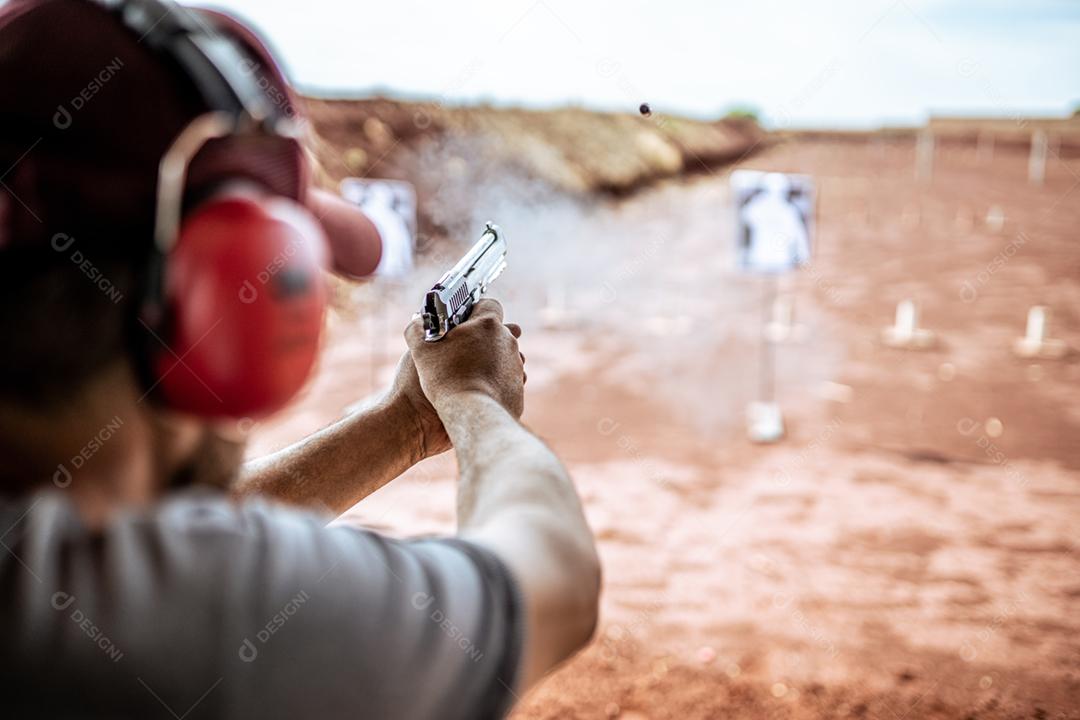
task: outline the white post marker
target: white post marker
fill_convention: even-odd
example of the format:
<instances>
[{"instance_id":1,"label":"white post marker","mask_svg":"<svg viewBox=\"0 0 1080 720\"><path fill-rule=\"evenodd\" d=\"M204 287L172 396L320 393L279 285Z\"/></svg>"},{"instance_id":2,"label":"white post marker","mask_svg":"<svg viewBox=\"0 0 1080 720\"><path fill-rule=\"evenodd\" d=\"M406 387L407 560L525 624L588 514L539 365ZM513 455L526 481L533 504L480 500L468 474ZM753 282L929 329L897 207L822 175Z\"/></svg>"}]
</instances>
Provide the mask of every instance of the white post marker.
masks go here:
<instances>
[{"instance_id":1,"label":"white post marker","mask_svg":"<svg viewBox=\"0 0 1080 720\"><path fill-rule=\"evenodd\" d=\"M995 141L994 136L990 131L984 131L978 134L976 149L976 164L985 164L993 161Z\"/></svg>"},{"instance_id":2,"label":"white post marker","mask_svg":"<svg viewBox=\"0 0 1080 720\"><path fill-rule=\"evenodd\" d=\"M750 403L747 409L747 429L748 437L752 442L765 444L777 442L784 437L785 430L782 412L776 402L764 402L756 401Z\"/></svg>"},{"instance_id":3,"label":"white post marker","mask_svg":"<svg viewBox=\"0 0 1080 720\"><path fill-rule=\"evenodd\" d=\"M1067 354L1068 348L1064 340L1048 338L1050 309L1045 306L1032 306L1028 312L1025 336L1016 340L1013 347L1015 354L1020 357L1027 358L1060 359Z\"/></svg>"},{"instance_id":4,"label":"white post marker","mask_svg":"<svg viewBox=\"0 0 1080 720\"><path fill-rule=\"evenodd\" d=\"M928 130L922 130L918 135L916 146L915 180L927 182L932 179L935 148L935 139L933 133Z\"/></svg>"},{"instance_id":5,"label":"white post marker","mask_svg":"<svg viewBox=\"0 0 1080 720\"><path fill-rule=\"evenodd\" d=\"M897 304L894 325L884 329L881 334L883 343L890 347L909 350L923 350L932 347L936 341L936 335L932 331L918 327L918 311L916 303L908 298Z\"/></svg>"},{"instance_id":6,"label":"white post marker","mask_svg":"<svg viewBox=\"0 0 1080 720\"><path fill-rule=\"evenodd\" d=\"M1032 134L1031 139L1028 171L1030 184L1042 186L1045 180L1046 164L1049 142L1046 131L1042 129L1035 129Z\"/></svg>"}]
</instances>

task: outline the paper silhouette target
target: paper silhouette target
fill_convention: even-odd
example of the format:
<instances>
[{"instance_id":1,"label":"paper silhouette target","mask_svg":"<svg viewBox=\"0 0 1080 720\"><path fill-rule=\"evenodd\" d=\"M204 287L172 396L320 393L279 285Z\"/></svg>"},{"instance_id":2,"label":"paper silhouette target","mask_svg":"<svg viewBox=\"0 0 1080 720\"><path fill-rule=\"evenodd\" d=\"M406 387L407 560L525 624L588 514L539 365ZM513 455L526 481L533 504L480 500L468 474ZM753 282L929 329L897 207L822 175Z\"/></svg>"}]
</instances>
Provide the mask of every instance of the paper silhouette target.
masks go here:
<instances>
[{"instance_id":1,"label":"paper silhouette target","mask_svg":"<svg viewBox=\"0 0 1080 720\"><path fill-rule=\"evenodd\" d=\"M767 273L780 273L792 270L810 261L814 191L812 180L808 176L745 170L734 171L730 179L736 219L736 262L738 269L746 272Z\"/></svg>"},{"instance_id":2,"label":"paper silhouette target","mask_svg":"<svg viewBox=\"0 0 1080 720\"><path fill-rule=\"evenodd\" d=\"M375 274L383 277L402 278L408 276L414 265L415 240L417 228L417 198L415 190L411 184L403 181L384 179L346 178L341 182L340 190L343 197L359 206L375 225L382 241L382 255Z\"/></svg>"}]
</instances>

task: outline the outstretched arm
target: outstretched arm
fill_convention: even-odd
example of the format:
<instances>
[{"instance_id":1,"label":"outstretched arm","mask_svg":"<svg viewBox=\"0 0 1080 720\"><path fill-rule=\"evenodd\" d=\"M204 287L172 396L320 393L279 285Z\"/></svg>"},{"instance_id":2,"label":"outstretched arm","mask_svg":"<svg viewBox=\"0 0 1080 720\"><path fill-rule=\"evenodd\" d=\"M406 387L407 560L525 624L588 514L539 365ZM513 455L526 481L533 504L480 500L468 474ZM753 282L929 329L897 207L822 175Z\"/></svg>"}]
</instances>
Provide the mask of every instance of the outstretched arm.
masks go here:
<instances>
[{"instance_id":1,"label":"outstretched arm","mask_svg":"<svg viewBox=\"0 0 1080 720\"><path fill-rule=\"evenodd\" d=\"M477 304L470 318L438 343L424 343L419 320L407 328L406 335L423 386L452 440L459 462L458 517L460 535L490 549L505 563L515 577L524 597L526 629L519 688L522 692L589 641L596 623L601 566L573 484L559 460L542 442L516 421L523 409L524 370L515 335L521 331L503 326L501 305L487 299Z\"/></svg>"},{"instance_id":2,"label":"outstretched arm","mask_svg":"<svg viewBox=\"0 0 1080 720\"><path fill-rule=\"evenodd\" d=\"M351 415L293 445L267 456L246 463L232 493L238 496L258 494L293 504L309 506L339 514L397 477L419 461L449 449L449 440L435 412L421 390L415 367L407 352L401 359L393 386L387 395L374 405Z\"/></svg>"}]
</instances>

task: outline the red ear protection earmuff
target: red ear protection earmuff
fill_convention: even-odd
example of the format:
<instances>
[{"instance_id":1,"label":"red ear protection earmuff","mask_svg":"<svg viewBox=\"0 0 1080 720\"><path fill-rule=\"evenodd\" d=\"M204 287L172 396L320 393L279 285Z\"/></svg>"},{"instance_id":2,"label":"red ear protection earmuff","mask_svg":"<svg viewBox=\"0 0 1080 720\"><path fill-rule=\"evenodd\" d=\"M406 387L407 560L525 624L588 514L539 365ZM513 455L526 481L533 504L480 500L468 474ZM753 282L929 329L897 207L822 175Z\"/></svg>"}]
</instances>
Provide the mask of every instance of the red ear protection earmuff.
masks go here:
<instances>
[{"instance_id":1,"label":"red ear protection earmuff","mask_svg":"<svg viewBox=\"0 0 1080 720\"><path fill-rule=\"evenodd\" d=\"M149 46L166 55L194 84L210 110L189 123L163 155L159 164L154 245L139 320L147 338L141 364L149 390L170 408L205 417L258 417L280 408L296 394L309 375L317 355L326 302L323 270L329 265L327 241L320 224L299 202L305 190L299 181L295 200L270 193L255 178L214 177L215 187L235 188L240 180L248 190L227 190L185 209L186 182L191 163L208 142L222 138L269 138L286 153L270 162L301 169L302 155L292 108L266 92L249 51L227 33L215 31L190 10L162 0L127 0L114 4L121 20Z\"/></svg>"},{"instance_id":2,"label":"red ear protection earmuff","mask_svg":"<svg viewBox=\"0 0 1080 720\"><path fill-rule=\"evenodd\" d=\"M326 300L323 272L327 260L326 242L318 222L300 205L288 199L227 196L205 202L185 217L175 245L165 260L162 297L167 331L163 346L153 354L151 369L162 398L171 408L203 416L258 416L277 410L293 397L308 377L317 356Z\"/></svg>"}]
</instances>

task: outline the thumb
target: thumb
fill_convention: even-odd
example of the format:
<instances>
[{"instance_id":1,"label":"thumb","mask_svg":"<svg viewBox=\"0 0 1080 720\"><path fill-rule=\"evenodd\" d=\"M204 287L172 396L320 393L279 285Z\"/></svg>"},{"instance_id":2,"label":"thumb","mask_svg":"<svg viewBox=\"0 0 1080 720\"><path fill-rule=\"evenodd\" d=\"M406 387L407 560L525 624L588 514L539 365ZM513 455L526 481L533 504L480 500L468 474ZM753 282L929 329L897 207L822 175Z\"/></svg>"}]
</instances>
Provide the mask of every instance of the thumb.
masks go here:
<instances>
[{"instance_id":1,"label":"thumb","mask_svg":"<svg viewBox=\"0 0 1080 720\"><path fill-rule=\"evenodd\" d=\"M419 315L412 319L405 329L404 334L405 339L410 349L417 347L418 344L423 342L424 333L423 320Z\"/></svg>"}]
</instances>

